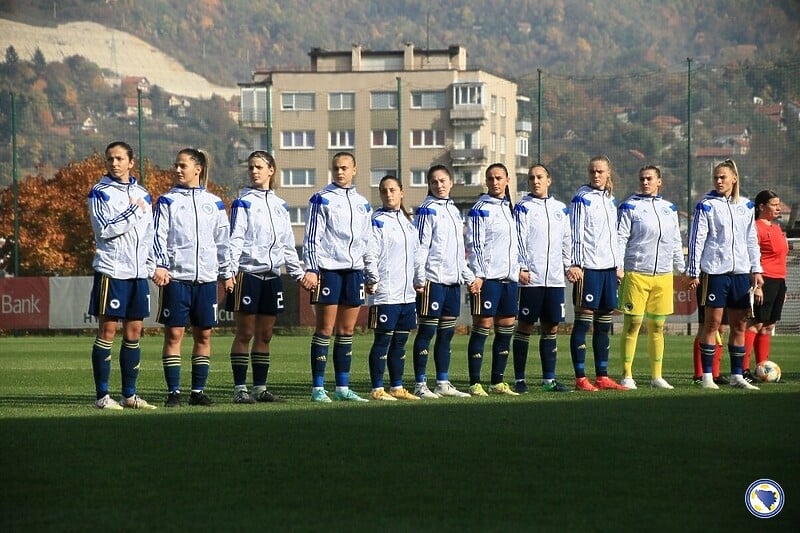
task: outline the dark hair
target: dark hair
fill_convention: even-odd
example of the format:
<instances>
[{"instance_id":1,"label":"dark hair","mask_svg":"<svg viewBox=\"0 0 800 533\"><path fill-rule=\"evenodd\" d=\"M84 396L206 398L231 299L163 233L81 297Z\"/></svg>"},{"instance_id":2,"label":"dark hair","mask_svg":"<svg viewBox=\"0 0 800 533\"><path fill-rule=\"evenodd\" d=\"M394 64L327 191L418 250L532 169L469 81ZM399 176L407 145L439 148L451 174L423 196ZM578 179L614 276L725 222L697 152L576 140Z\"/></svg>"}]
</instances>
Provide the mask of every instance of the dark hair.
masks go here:
<instances>
[{"instance_id":1,"label":"dark hair","mask_svg":"<svg viewBox=\"0 0 800 533\"><path fill-rule=\"evenodd\" d=\"M501 169L505 173L506 177L509 177L508 169L505 165L499 162L495 162L487 167L485 173L485 177L488 178L491 170L496 168ZM505 194L506 198L509 202L509 206L513 214L513 202L511 202L511 198L510 191L508 183L505 188Z\"/></svg>"},{"instance_id":2,"label":"dark hair","mask_svg":"<svg viewBox=\"0 0 800 533\"><path fill-rule=\"evenodd\" d=\"M403 185L400 179L395 176L391 175L386 175L381 178L378 187L379 191L384 182L390 180L394 180L398 185L401 191L403 190ZM400 205L400 210L405 216L411 222L411 215L404 205L402 199Z\"/></svg>"},{"instance_id":3,"label":"dark hair","mask_svg":"<svg viewBox=\"0 0 800 533\"><path fill-rule=\"evenodd\" d=\"M251 153L248 157L248 163L252 158L257 158L261 159L270 166L273 170L277 170L276 162L273 156L269 153L265 151L261 150L256 150ZM274 189L273 185L275 182L275 174L273 173L272 177L269 181L268 189Z\"/></svg>"},{"instance_id":4,"label":"dark hair","mask_svg":"<svg viewBox=\"0 0 800 533\"><path fill-rule=\"evenodd\" d=\"M132 147L128 143L121 141L114 141L106 146L104 153L106 156L110 150L114 148L119 147L123 148L126 152L130 160L134 160L134 155Z\"/></svg>"},{"instance_id":5,"label":"dark hair","mask_svg":"<svg viewBox=\"0 0 800 533\"><path fill-rule=\"evenodd\" d=\"M613 171L613 167L611 161L609 157L605 155L596 155L590 159L588 166L590 168L592 163L597 161L604 162L608 165L609 174L605 188L606 196L611 197L613 194L613 182L611 176Z\"/></svg>"},{"instance_id":6,"label":"dark hair","mask_svg":"<svg viewBox=\"0 0 800 533\"><path fill-rule=\"evenodd\" d=\"M426 174L426 182L428 185L427 195L432 195L430 187L430 182L435 172L440 171L444 172L448 177L452 184L453 178L451 171L444 165L440 164L436 164L429 168Z\"/></svg>"},{"instance_id":7,"label":"dark hair","mask_svg":"<svg viewBox=\"0 0 800 533\"><path fill-rule=\"evenodd\" d=\"M767 204L771 199L780 197L777 193L771 190L763 190L757 194L754 201L755 205L755 218L759 218L760 214L760 207Z\"/></svg>"},{"instance_id":8,"label":"dark hair","mask_svg":"<svg viewBox=\"0 0 800 533\"><path fill-rule=\"evenodd\" d=\"M546 174L548 178L552 178L549 170L544 164L540 163L535 163L528 168L528 177L530 177L530 172L535 168L539 167L544 169Z\"/></svg>"},{"instance_id":9,"label":"dark hair","mask_svg":"<svg viewBox=\"0 0 800 533\"><path fill-rule=\"evenodd\" d=\"M210 165L211 163L209 154L203 150L192 148L184 148L178 152L178 155L187 155L196 163L202 167L202 169L199 177L200 183L203 187L206 187L210 176Z\"/></svg>"},{"instance_id":10,"label":"dark hair","mask_svg":"<svg viewBox=\"0 0 800 533\"><path fill-rule=\"evenodd\" d=\"M335 153L331 160L331 161L335 161L337 158L344 157L348 157L352 159L354 167L356 166L356 161L355 156L350 152L343 151Z\"/></svg>"},{"instance_id":11,"label":"dark hair","mask_svg":"<svg viewBox=\"0 0 800 533\"><path fill-rule=\"evenodd\" d=\"M662 179L662 175L661 171L659 167L655 165L646 165L642 167L641 167L638 172L639 176L641 176L641 173L648 170L652 170L656 173L657 179L661 180ZM658 188L658 192L660 193L661 187L660 185Z\"/></svg>"}]
</instances>

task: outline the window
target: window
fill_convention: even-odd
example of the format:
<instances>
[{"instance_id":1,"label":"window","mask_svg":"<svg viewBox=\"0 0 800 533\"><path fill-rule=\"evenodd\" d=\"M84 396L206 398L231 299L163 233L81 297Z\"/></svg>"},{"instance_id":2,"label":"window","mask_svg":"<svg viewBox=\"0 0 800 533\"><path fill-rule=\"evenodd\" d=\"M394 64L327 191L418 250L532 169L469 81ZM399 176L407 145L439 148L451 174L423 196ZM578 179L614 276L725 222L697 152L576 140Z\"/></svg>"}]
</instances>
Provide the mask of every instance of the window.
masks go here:
<instances>
[{"instance_id":1,"label":"window","mask_svg":"<svg viewBox=\"0 0 800 533\"><path fill-rule=\"evenodd\" d=\"M371 109L397 109L398 105L397 96L396 92L384 91L386 92L371 92Z\"/></svg>"},{"instance_id":2,"label":"window","mask_svg":"<svg viewBox=\"0 0 800 533\"><path fill-rule=\"evenodd\" d=\"M506 139L505 135L500 135L500 142L499 151L501 155L505 155L506 153Z\"/></svg>"},{"instance_id":3,"label":"window","mask_svg":"<svg viewBox=\"0 0 800 533\"><path fill-rule=\"evenodd\" d=\"M411 93L411 107L414 109L444 109L446 104L446 93L443 91L419 91Z\"/></svg>"},{"instance_id":4,"label":"window","mask_svg":"<svg viewBox=\"0 0 800 533\"><path fill-rule=\"evenodd\" d=\"M267 91L266 87L253 87L249 88L242 88L240 92L241 101L240 121L248 123L266 123L267 95Z\"/></svg>"},{"instance_id":5,"label":"window","mask_svg":"<svg viewBox=\"0 0 800 533\"><path fill-rule=\"evenodd\" d=\"M506 97L501 97L500 100L500 115L504 117L506 116L506 111L507 101Z\"/></svg>"},{"instance_id":6,"label":"window","mask_svg":"<svg viewBox=\"0 0 800 533\"><path fill-rule=\"evenodd\" d=\"M315 108L315 93L301 93L281 93L281 109L287 111L313 111Z\"/></svg>"},{"instance_id":7,"label":"window","mask_svg":"<svg viewBox=\"0 0 800 533\"><path fill-rule=\"evenodd\" d=\"M329 132L329 149L353 149L355 145L355 130L333 130Z\"/></svg>"},{"instance_id":8,"label":"window","mask_svg":"<svg viewBox=\"0 0 800 533\"><path fill-rule=\"evenodd\" d=\"M270 140L271 141L269 134L264 133L258 133L254 139L254 143L253 150L263 150L268 152L272 152Z\"/></svg>"},{"instance_id":9,"label":"window","mask_svg":"<svg viewBox=\"0 0 800 533\"><path fill-rule=\"evenodd\" d=\"M374 187L379 186L380 181L385 175L397 176L397 172L396 169L382 168L372 169L370 173L370 185Z\"/></svg>"},{"instance_id":10,"label":"window","mask_svg":"<svg viewBox=\"0 0 800 533\"><path fill-rule=\"evenodd\" d=\"M296 187L313 186L315 183L315 169L283 169L281 172L281 185L287 187Z\"/></svg>"},{"instance_id":11,"label":"window","mask_svg":"<svg viewBox=\"0 0 800 533\"><path fill-rule=\"evenodd\" d=\"M455 174L454 179L454 184L469 185L477 185L479 184L475 174L473 171L465 170Z\"/></svg>"},{"instance_id":12,"label":"window","mask_svg":"<svg viewBox=\"0 0 800 533\"><path fill-rule=\"evenodd\" d=\"M355 101L355 94L351 92L334 92L329 94L328 108L332 111L337 110L350 110L354 109Z\"/></svg>"},{"instance_id":13,"label":"window","mask_svg":"<svg viewBox=\"0 0 800 533\"><path fill-rule=\"evenodd\" d=\"M372 148L387 147L397 147L398 144L397 129L381 129L372 131Z\"/></svg>"},{"instance_id":14,"label":"window","mask_svg":"<svg viewBox=\"0 0 800 533\"><path fill-rule=\"evenodd\" d=\"M314 130L298 130L296 131L283 131L281 137L281 149L313 149L315 146L315 134Z\"/></svg>"},{"instance_id":15,"label":"window","mask_svg":"<svg viewBox=\"0 0 800 533\"><path fill-rule=\"evenodd\" d=\"M454 105L482 105L483 100L482 96L483 90L483 86L478 84L458 84L453 86Z\"/></svg>"},{"instance_id":16,"label":"window","mask_svg":"<svg viewBox=\"0 0 800 533\"><path fill-rule=\"evenodd\" d=\"M444 130L411 130L411 147L443 147L445 144L445 134Z\"/></svg>"},{"instance_id":17,"label":"window","mask_svg":"<svg viewBox=\"0 0 800 533\"><path fill-rule=\"evenodd\" d=\"M497 149L496 133L491 133L490 140L490 151L495 152Z\"/></svg>"},{"instance_id":18,"label":"window","mask_svg":"<svg viewBox=\"0 0 800 533\"><path fill-rule=\"evenodd\" d=\"M516 150L518 156L522 156L527 157L529 154L529 139L526 137L517 137L517 146Z\"/></svg>"},{"instance_id":19,"label":"window","mask_svg":"<svg viewBox=\"0 0 800 533\"><path fill-rule=\"evenodd\" d=\"M307 217L307 207L287 207L292 225L304 225L306 221Z\"/></svg>"},{"instance_id":20,"label":"window","mask_svg":"<svg viewBox=\"0 0 800 533\"><path fill-rule=\"evenodd\" d=\"M490 100L490 109L492 114L498 113L497 112L497 96L495 95L491 95Z\"/></svg>"},{"instance_id":21,"label":"window","mask_svg":"<svg viewBox=\"0 0 800 533\"><path fill-rule=\"evenodd\" d=\"M410 170L410 186L427 186L427 170L424 169L420 170Z\"/></svg>"}]
</instances>

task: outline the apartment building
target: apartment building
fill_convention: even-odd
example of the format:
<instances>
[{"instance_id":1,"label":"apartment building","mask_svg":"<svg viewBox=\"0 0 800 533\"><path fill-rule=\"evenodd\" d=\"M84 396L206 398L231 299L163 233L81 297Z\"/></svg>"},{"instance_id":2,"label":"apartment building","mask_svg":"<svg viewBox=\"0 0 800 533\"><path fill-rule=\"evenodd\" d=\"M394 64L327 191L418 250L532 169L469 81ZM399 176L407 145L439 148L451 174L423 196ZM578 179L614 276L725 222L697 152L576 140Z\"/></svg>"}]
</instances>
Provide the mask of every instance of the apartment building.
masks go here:
<instances>
[{"instance_id":1,"label":"apartment building","mask_svg":"<svg viewBox=\"0 0 800 533\"><path fill-rule=\"evenodd\" d=\"M419 50L409 43L400 51L371 51L355 44L350 51L310 50L310 70L294 71L283 70L255 71L250 82L240 83L241 99L240 124L252 132L253 147L273 153L278 164L277 178L279 193L289 205L298 245L302 240L308 197L330 182L329 167L333 153L350 150L357 160L356 187L376 207L381 204L376 184L386 173L400 177L404 185L405 205L412 209L421 202L427 191L425 173L432 164L444 164L452 170L456 184L451 195L464 212L484 190L483 175L488 165L500 161L510 170L512 194L515 194L516 174L527 172L527 150L530 121L517 121L518 99L516 83L485 71L467 68L467 50L459 45L440 50Z\"/></svg>"}]
</instances>

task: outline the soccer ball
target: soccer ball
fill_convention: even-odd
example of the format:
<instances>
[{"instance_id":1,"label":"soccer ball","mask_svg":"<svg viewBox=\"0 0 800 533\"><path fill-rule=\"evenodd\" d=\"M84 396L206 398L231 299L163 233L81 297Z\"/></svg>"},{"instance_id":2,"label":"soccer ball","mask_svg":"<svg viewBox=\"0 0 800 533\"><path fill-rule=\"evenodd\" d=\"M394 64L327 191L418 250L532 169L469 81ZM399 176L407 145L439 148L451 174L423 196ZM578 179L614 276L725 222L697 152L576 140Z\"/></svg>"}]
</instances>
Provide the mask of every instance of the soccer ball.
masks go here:
<instances>
[{"instance_id":1,"label":"soccer ball","mask_svg":"<svg viewBox=\"0 0 800 533\"><path fill-rule=\"evenodd\" d=\"M758 364L755 369L755 374L759 381L764 382L770 382L772 383L779 382L781 377L781 369L774 361L765 361Z\"/></svg>"}]
</instances>

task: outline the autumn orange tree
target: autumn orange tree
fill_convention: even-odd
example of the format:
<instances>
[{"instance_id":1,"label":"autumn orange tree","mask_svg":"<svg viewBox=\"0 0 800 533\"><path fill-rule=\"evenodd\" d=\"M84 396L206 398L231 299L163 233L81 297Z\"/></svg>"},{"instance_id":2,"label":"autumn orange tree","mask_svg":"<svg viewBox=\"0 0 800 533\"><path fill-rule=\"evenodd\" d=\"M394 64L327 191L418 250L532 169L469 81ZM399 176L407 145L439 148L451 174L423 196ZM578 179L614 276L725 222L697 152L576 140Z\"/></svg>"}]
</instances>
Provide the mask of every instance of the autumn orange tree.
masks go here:
<instances>
[{"instance_id":1,"label":"autumn orange tree","mask_svg":"<svg viewBox=\"0 0 800 533\"><path fill-rule=\"evenodd\" d=\"M18 182L19 244L19 267L21 276L86 275L92 274L92 262L94 251L94 239L88 216L87 197L91 187L106 173L103 154L96 154L82 161L72 162L60 169L50 179L40 174L29 176ZM12 186L0 192L0 237L6 240L0 249L0 268L10 272L13 260L14 214ZM173 185L172 170L163 170L145 160L146 185L154 201ZM228 203L223 191L212 182L208 188Z\"/></svg>"}]
</instances>

